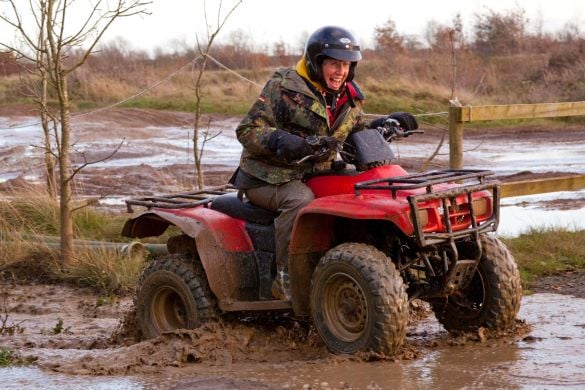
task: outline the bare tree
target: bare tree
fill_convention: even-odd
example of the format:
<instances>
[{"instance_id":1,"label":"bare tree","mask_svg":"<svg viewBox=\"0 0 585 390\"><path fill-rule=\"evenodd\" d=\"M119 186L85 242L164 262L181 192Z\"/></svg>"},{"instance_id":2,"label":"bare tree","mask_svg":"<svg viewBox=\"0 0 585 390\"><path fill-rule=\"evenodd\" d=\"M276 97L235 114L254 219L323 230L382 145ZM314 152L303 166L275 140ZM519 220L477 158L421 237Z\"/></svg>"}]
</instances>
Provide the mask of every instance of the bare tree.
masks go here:
<instances>
[{"instance_id":1,"label":"bare tree","mask_svg":"<svg viewBox=\"0 0 585 390\"><path fill-rule=\"evenodd\" d=\"M395 22L389 18L383 25L375 28L375 36L376 48L381 51L388 53L394 53L404 51L405 37L397 31Z\"/></svg>"},{"instance_id":2,"label":"bare tree","mask_svg":"<svg viewBox=\"0 0 585 390\"><path fill-rule=\"evenodd\" d=\"M525 12L522 8L517 8L503 13L499 13L490 9L484 14L476 14L476 21L473 27L474 31L474 44L475 50L481 54L493 55L514 54L522 50L526 35L526 27L528 20L525 16Z\"/></svg>"},{"instance_id":3,"label":"bare tree","mask_svg":"<svg viewBox=\"0 0 585 390\"><path fill-rule=\"evenodd\" d=\"M19 0L4 0L1 2L9 5L11 14L2 13L0 18L14 28L17 34L24 44L22 48L2 44L35 64L38 69L42 85L40 94L41 118L44 126L48 126L51 120L54 125L55 152L59 169L61 259L64 265L72 263L74 254L73 243L73 230L72 181L81 168L73 169L70 161L71 135L71 105L68 93L68 80L71 74L85 63L104 34L116 19L146 13L146 7L152 1L130 0L98 0L91 2L86 12L83 8L84 4L71 0L30 0L26 2ZM57 98L58 108L54 113L46 105L46 94L49 87ZM35 23L24 23L23 18L28 14L32 15ZM73 55L76 50L78 55Z\"/></svg>"},{"instance_id":4,"label":"bare tree","mask_svg":"<svg viewBox=\"0 0 585 390\"><path fill-rule=\"evenodd\" d=\"M197 46L201 59L199 69L193 81L193 85L196 100L195 108L194 129L192 141L193 141L193 151L195 167L195 173L197 180L197 185L200 190L205 186L204 179L204 173L202 167L202 159L205 143L211 139L209 131L210 125L209 120L205 131L201 133L201 112L202 96L203 76L210 59L209 54L215 39L229 18L235 10L242 2L242 0L236 1L226 14L222 16L222 1L220 0L217 12L217 18L215 26L211 25L208 20L206 7L206 3L204 0L204 12L205 24L207 27L207 41L204 47L202 46L197 36ZM201 147L199 143L200 136L202 136L201 143Z\"/></svg>"}]
</instances>

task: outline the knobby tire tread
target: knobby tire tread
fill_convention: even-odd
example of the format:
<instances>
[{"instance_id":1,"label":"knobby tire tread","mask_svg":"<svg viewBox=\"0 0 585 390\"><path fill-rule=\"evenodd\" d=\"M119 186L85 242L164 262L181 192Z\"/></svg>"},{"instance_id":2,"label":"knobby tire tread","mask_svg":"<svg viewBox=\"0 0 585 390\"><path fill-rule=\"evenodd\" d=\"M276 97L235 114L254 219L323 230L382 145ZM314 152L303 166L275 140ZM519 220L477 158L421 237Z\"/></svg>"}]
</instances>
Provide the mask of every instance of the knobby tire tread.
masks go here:
<instances>
[{"instance_id":1,"label":"knobby tire tread","mask_svg":"<svg viewBox=\"0 0 585 390\"><path fill-rule=\"evenodd\" d=\"M487 298L486 307L479 311L475 317L469 318L466 312L448 300L450 299L430 302L436 317L446 330L451 332L476 330L481 327L502 330L509 328L514 322L520 306L522 291L520 277L515 260L505 245L495 237L485 235L481 237L482 249L482 258L478 267L482 273L487 285L485 286Z\"/></svg>"},{"instance_id":2,"label":"knobby tire tread","mask_svg":"<svg viewBox=\"0 0 585 390\"><path fill-rule=\"evenodd\" d=\"M138 304L138 297L139 291L145 280L151 275L157 272L169 272L179 277L188 287L196 304L197 310L198 320L200 324L217 319L219 314L216 302L211 292L204 272L199 271L201 268L192 263L200 260L187 258L183 255L175 254L158 257L150 262L144 270L139 280L134 298L135 308Z\"/></svg>"},{"instance_id":3,"label":"knobby tire tread","mask_svg":"<svg viewBox=\"0 0 585 390\"><path fill-rule=\"evenodd\" d=\"M359 243L344 243L328 251L318 264L314 273L312 285L316 284L316 279L324 269L333 262L342 262L354 267L365 279L369 294L374 298L374 308L377 317L372 319L373 331L366 348L370 351L387 355L394 355L405 339L408 320L408 298L403 282L394 265L386 255L374 247Z\"/></svg>"}]
</instances>

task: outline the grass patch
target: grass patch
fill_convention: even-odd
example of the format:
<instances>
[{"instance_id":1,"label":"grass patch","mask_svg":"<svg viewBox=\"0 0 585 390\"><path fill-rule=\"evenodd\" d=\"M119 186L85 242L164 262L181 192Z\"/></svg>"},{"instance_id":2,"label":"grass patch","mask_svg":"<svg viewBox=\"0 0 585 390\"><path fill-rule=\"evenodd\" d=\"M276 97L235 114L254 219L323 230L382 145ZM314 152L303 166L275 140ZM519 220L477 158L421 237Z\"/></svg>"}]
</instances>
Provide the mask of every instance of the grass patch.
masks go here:
<instances>
[{"instance_id":1,"label":"grass patch","mask_svg":"<svg viewBox=\"0 0 585 390\"><path fill-rule=\"evenodd\" d=\"M15 193L9 193L6 197L9 201L0 202L0 234L8 235L7 239L16 232L32 235L59 235L59 206L58 202L41 191L33 189ZM91 207L84 207L73 212L74 233L76 237L100 240L108 240L119 241L123 238L119 234L126 218L101 212Z\"/></svg>"},{"instance_id":2,"label":"grass patch","mask_svg":"<svg viewBox=\"0 0 585 390\"><path fill-rule=\"evenodd\" d=\"M106 295L115 294L125 294L132 291L145 264L145 254L139 251L129 254L121 250L123 245L120 234L126 217L103 212L91 207L82 208L74 213L75 252L73 263L66 265L62 264L59 257L60 244L58 236L59 232L59 208L57 202L46 195L34 192L11 194L10 201L0 202L0 274L22 280L57 281L69 282L95 288ZM110 240L110 244L100 244Z\"/></svg>"},{"instance_id":3,"label":"grass patch","mask_svg":"<svg viewBox=\"0 0 585 390\"><path fill-rule=\"evenodd\" d=\"M106 295L111 295L115 294L120 295L131 293L135 287L146 263L144 253L127 254L105 247L77 248L74 263L61 270L57 269L57 274L60 279L78 284L96 288L102 293Z\"/></svg>"},{"instance_id":4,"label":"grass patch","mask_svg":"<svg viewBox=\"0 0 585 390\"><path fill-rule=\"evenodd\" d=\"M508 247L514 256L519 267L523 284L528 284L540 277L585 268L585 246L577 243L585 243L585 231L570 231L558 229L533 229L526 233L514 238L501 238Z\"/></svg>"},{"instance_id":5,"label":"grass patch","mask_svg":"<svg viewBox=\"0 0 585 390\"><path fill-rule=\"evenodd\" d=\"M14 355L12 351L4 347L0 347L0 367L6 367L14 364L17 360Z\"/></svg>"},{"instance_id":6,"label":"grass patch","mask_svg":"<svg viewBox=\"0 0 585 390\"><path fill-rule=\"evenodd\" d=\"M191 100L175 100L165 99L143 98L137 98L124 103L119 107L132 108L151 109L162 110L179 111L190 112L194 111L195 103Z\"/></svg>"}]
</instances>

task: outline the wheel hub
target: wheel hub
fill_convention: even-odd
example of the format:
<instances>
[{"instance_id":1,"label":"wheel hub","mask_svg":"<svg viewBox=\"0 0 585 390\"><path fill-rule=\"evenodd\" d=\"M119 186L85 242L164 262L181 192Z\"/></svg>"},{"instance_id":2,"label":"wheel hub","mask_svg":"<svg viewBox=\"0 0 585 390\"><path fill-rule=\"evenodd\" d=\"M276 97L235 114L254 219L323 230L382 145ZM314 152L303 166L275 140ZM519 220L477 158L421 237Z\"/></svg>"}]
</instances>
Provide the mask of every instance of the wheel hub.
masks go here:
<instances>
[{"instance_id":1,"label":"wheel hub","mask_svg":"<svg viewBox=\"0 0 585 390\"><path fill-rule=\"evenodd\" d=\"M152 301L151 311L154 324L160 331L164 331L181 328L185 328L187 323L186 309L183 301L178 293L172 289L168 288L161 288L155 295Z\"/></svg>"},{"instance_id":2,"label":"wheel hub","mask_svg":"<svg viewBox=\"0 0 585 390\"><path fill-rule=\"evenodd\" d=\"M332 330L338 337L347 341L352 341L358 339L365 329L367 322L367 303L363 292L356 281L348 275L344 274L336 274L331 277L327 287L325 313Z\"/></svg>"}]
</instances>

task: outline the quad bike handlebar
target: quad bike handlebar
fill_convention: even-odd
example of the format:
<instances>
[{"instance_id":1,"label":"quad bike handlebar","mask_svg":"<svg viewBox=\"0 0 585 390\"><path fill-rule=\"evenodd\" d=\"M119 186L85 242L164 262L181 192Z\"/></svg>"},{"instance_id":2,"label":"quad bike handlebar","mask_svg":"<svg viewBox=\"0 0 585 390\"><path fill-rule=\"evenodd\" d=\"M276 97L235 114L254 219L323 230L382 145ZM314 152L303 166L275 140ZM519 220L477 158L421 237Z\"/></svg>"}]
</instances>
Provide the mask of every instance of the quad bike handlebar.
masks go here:
<instances>
[{"instance_id":1,"label":"quad bike handlebar","mask_svg":"<svg viewBox=\"0 0 585 390\"><path fill-rule=\"evenodd\" d=\"M312 135L305 138L307 142L313 149L312 153L301 158L294 163L297 164L301 164L310 161L317 162L330 155L331 152L338 152L352 160L355 156L348 152L344 146L349 144L346 142L342 143L336 142L334 138ZM374 129L378 131L384 140L389 143L398 138L405 138L416 133L424 133L424 130L404 130L396 120L390 118L381 126Z\"/></svg>"},{"instance_id":2,"label":"quad bike handlebar","mask_svg":"<svg viewBox=\"0 0 585 390\"><path fill-rule=\"evenodd\" d=\"M390 118L385 121L384 125L376 128L388 143L397 138L405 138L412 134L419 133L424 133L424 130L406 130L402 128L397 120Z\"/></svg>"},{"instance_id":3,"label":"quad bike handlebar","mask_svg":"<svg viewBox=\"0 0 585 390\"><path fill-rule=\"evenodd\" d=\"M297 164L301 164L309 160L314 161L318 161L322 158L328 156L332 150L336 152L340 150L341 146L340 142L333 142L331 137L322 137L315 135L311 135L304 138L307 142L313 149L313 153L303 157L295 162Z\"/></svg>"}]
</instances>

